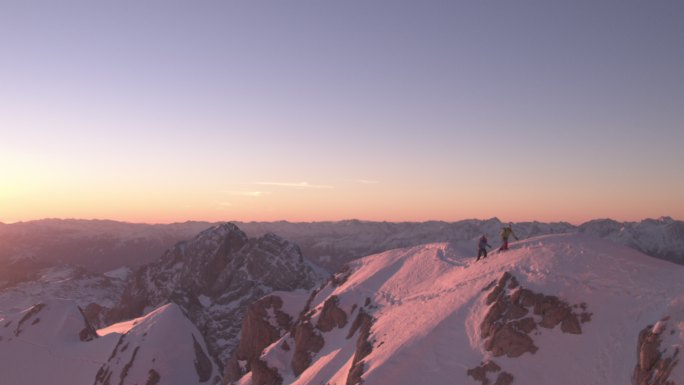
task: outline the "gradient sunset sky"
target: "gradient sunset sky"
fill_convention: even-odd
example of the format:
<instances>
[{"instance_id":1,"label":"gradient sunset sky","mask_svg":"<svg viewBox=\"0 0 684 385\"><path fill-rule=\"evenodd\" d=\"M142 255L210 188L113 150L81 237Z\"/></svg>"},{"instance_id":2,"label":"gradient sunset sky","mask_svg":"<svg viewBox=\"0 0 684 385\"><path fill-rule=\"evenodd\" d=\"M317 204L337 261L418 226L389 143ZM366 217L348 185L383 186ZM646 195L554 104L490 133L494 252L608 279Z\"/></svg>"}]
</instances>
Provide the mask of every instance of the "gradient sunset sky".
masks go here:
<instances>
[{"instance_id":1,"label":"gradient sunset sky","mask_svg":"<svg viewBox=\"0 0 684 385\"><path fill-rule=\"evenodd\" d=\"M50 217L107 219L160 223L190 220L277 220L304 221L350 219L410 221L500 217L507 221L537 220L578 222L603 216L626 221L667 215L684 219L684 0L477 1L292 1L2 0L0 10L0 221L7 223Z\"/></svg>"}]
</instances>

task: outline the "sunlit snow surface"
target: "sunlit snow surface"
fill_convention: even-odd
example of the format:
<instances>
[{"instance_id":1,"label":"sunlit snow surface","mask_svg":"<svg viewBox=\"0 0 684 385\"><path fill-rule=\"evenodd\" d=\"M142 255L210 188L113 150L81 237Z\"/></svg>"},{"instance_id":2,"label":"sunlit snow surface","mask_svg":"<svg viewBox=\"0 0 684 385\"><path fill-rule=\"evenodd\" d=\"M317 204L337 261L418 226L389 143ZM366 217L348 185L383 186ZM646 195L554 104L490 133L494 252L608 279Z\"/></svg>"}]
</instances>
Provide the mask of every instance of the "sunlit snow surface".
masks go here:
<instances>
[{"instance_id":1,"label":"sunlit snow surface","mask_svg":"<svg viewBox=\"0 0 684 385\"><path fill-rule=\"evenodd\" d=\"M106 362L120 336L112 335L83 343L78 336L85 324L76 304L70 301L53 300L45 303L45 307L29 318L17 329L21 321L31 309L7 317L0 322L0 382L4 385L65 384L90 384L94 382L95 374L102 364Z\"/></svg>"},{"instance_id":2,"label":"sunlit snow surface","mask_svg":"<svg viewBox=\"0 0 684 385\"><path fill-rule=\"evenodd\" d=\"M465 371L491 358L504 370L514 375L514 384L629 384L636 363L638 332L668 315L672 316L661 349L683 346L684 298L684 267L643 255L637 251L586 235L564 234L537 237L512 244L512 249L476 263L472 254L466 254L464 248L446 243L433 244L385 252L352 262L353 274L342 286L321 290L313 304L320 307L331 294L339 297L339 306L349 315L354 305L361 306L367 296L372 299L371 313L376 320L371 330L373 350L365 360L364 384L477 384ZM582 335L562 333L559 327L548 329L540 328L530 334L539 350L534 354L526 353L517 358L493 357L484 348L478 327L487 311L484 288L505 272L513 273L522 286L535 292L557 296L571 304L586 303L588 312L593 314L590 322L582 324ZM345 339L355 312L345 327L324 334L325 347L314 356L310 367L298 377L294 377L289 367L291 353L280 348L281 340L266 349L264 359L281 373L286 383L303 384L344 383L354 354L356 338ZM669 378L676 383L684 382L684 368L678 364ZM240 382L249 383L249 377Z\"/></svg>"}]
</instances>

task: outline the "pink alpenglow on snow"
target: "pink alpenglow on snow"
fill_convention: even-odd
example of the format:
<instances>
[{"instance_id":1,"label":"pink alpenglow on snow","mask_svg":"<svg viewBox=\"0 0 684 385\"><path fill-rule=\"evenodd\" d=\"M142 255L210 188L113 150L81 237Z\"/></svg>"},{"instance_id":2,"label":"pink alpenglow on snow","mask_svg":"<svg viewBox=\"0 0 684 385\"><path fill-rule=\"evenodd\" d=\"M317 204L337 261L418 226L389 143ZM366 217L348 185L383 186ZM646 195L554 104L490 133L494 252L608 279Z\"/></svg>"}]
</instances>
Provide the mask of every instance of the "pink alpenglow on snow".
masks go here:
<instances>
[{"instance_id":1,"label":"pink alpenglow on snow","mask_svg":"<svg viewBox=\"0 0 684 385\"><path fill-rule=\"evenodd\" d=\"M349 270L312 293L304 308L299 298L300 311L291 311L295 326L279 329L279 336L258 354L257 370L243 374L239 384L258 384L265 374L283 384L353 383L410 385L422 383L439 384L517 383L575 385L579 383L619 384L653 375L678 383L684 382L684 366L675 363L684 340L684 267L649 257L631 249L579 233L542 236L512 243L509 251L492 255L476 264L469 248L446 242L389 251L351 262ZM365 314L371 319L365 338L355 320ZM346 322L331 322L330 315L341 312L346 315ZM307 354L303 369L296 353L303 349ZM277 328L273 313L266 313L265 320ZM643 360L637 361L637 352L650 352Z\"/></svg>"}]
</instances>

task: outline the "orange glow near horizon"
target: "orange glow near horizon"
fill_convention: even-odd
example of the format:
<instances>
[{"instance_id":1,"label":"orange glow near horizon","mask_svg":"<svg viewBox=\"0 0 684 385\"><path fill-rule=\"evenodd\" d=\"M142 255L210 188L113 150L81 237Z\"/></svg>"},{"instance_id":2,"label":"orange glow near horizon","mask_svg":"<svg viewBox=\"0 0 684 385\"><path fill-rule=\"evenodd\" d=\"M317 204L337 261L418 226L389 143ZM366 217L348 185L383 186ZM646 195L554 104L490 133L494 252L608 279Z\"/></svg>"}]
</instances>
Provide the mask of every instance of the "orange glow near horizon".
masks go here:
<instances>
[{"instance_id":1,"label":"orange glow near horizon","mask_svg":"<svg viewBox=\"0 0 684 385\"><path fill-rule=\"evenodd\" d=\"M656 201L649 207L641 206L630 211L621 209L633 203L628 199L613 199L609 196L599 197L576 196L572 199L565 195L526 195L527 191L509 191L505 199L497 199L495 193L469 193L465 190L453 191L410 191L404 186L383 186L382 184L338 187L332 189L276 188L270 191L257 191L237 190L233 191L201 190L197 192L168 188L168 192L116 189L111 186L87 189L85 193L52 186L32 191L11 188L3 183L0 205L1 221L5 223L51 218L104 219L142 223L163 223L182 222L190 220L215 222L222 221L272 221L285 220L293 222L333 221L351 219L398 222L406 221L415 222L432 220L453 221L476 218L481 219L496 217L502 220L515 222L530 221L552 222L561 221L577 224L598 218L632 221L663 216L683 217L681 212L667 212L668 202Z\"/></svg>"},{"instance_id":2,"label":"orange glow near horizon","mask_svg":"<svg viewBox=\"0 0 684 385\"><path fill-rule=\"evenodd\" d=\"M222 173L221 165L203 171L175 173L179 168L164 169L120 167L116 165L105 168L17 156L11 158L8 152L0 155L3 166L0 176L0 221L6 223L51 218L109 219L129 222L160 223L182 222L190 220L207 221L270 221L285 220L295 222L330 221L352 219L379 221L422 221L433 220L454 221L473 218L485 219L495 217L505 221L563 221L575 224L598 218L633 221L663 216L684 217L684 205L679 205L678 180L671 189L650 189L640 185L617 184L609 188L587 178L568 181L569 175L557 180L548 177L541 184L536 176L507 176L498 181L461 170L458 179L445 180L413 171L387 173L384 180L373 180L346 178L327 178L322 173L310 183L290 176L291 182L277 174L248 179L246 174L232 173L245 182L226 182L216 176Z\"/></svg>"},{"instance_id":3,"label":"orange glow near horizon","mask_svg":"<svg viewBox=\"0 0 684 385\"><path fill-rule=\"evenodd\" d=\"M663 216L684 217L684 206L679 204L678 188L656 190L637 185L615 185L609 189L591 180L585 180L583 189L577 178L573 181L546 179L544 187L532 176L510 176L496 182L464 170L460 171L460 179L468 183L431 177L413 171L410 183L395 169L382 180L327 178L321 174L312 182L267 175L249 180L244 174L234 173L245 182L228 183L215 176L221 174L221 168L191 173L186 170L177 175L172 168L161 170L127 167L102 169L91 166L18 156L6 152L0 155L3 166L0 176L0 221L6 223L52 218L109 219L129 222L156 223L184 222L190 220L217 222L230 220L245 221L278 221L305 222L353 219L394 222L439 220L452 221L475 218L484 219L497 217L505 221L563 221L575 224L598 218L632 221ZM629 194L615 193L628 189Z\"/></svg>"}]
</instances>

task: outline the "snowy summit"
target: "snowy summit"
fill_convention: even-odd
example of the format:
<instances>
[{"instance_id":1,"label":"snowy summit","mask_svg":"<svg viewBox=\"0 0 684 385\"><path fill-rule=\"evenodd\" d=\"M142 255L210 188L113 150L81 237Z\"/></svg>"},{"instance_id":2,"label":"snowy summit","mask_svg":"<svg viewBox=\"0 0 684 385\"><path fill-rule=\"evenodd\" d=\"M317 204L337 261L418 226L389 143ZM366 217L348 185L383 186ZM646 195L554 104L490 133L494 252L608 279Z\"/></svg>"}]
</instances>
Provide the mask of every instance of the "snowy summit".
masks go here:
<instances>
[{"instance_id":1,"label":"snowy summit","mask_svg":"<svg viewBox=\"0 0 684 385\"><path fill-rule=\"evenodd\" d=\"M476 263L471 252L445 242L389 251L352 262L348 271L337 275L306 298L278 297L278 292L254 305L244 323L242 339L253 343L255 335L268 329L277 331L274 338L255 350L239 349L224 378L224 383L255 384L392 384L629 384L665 384L668 379L676 384L684 382L684 367L676 362L684 339L684 267L649 257L634 250L583 234L564 234L537 237L514 243L510 251L495 253ZM299 311L286 310L299 301Z\"/></svg>"}]
</instances>

